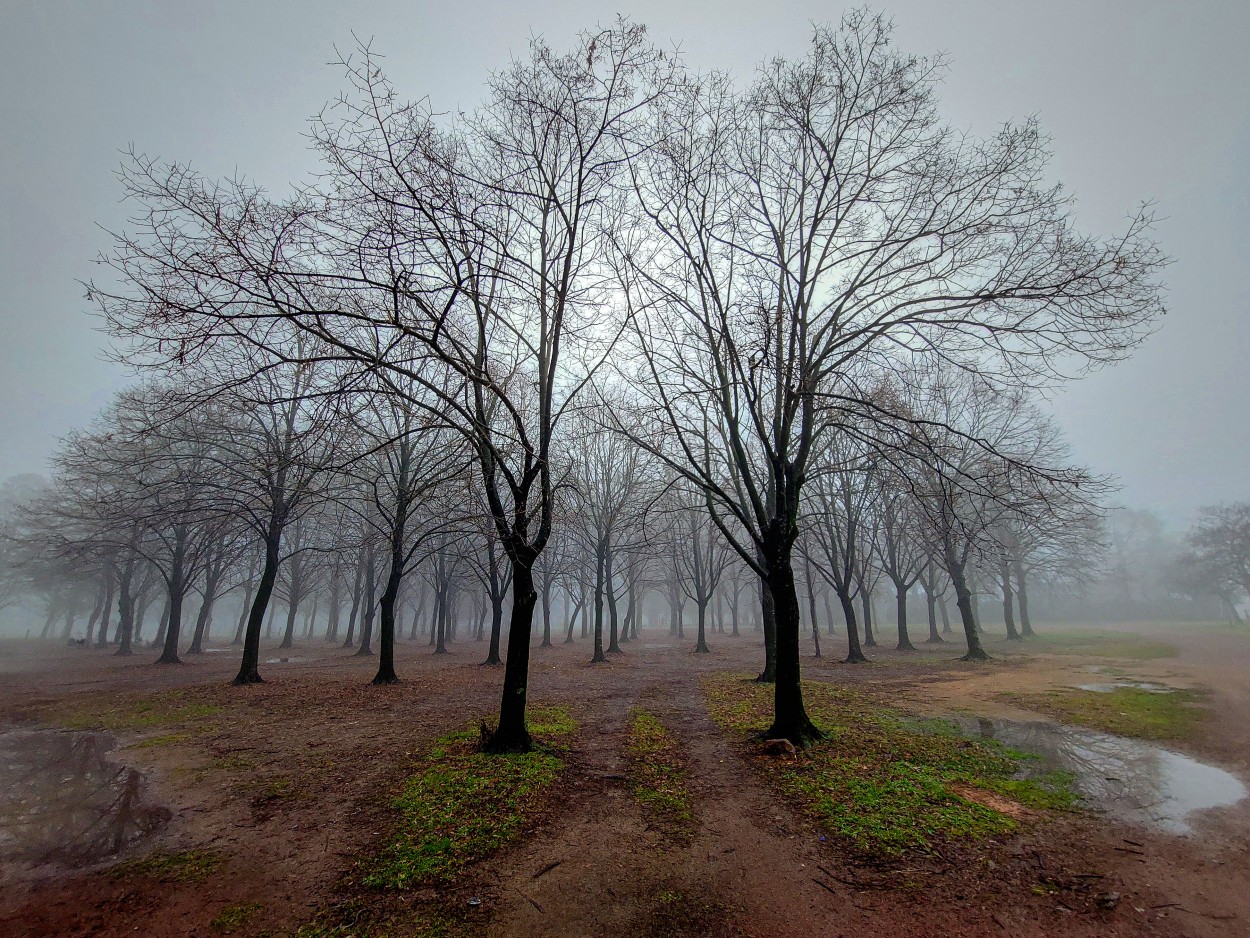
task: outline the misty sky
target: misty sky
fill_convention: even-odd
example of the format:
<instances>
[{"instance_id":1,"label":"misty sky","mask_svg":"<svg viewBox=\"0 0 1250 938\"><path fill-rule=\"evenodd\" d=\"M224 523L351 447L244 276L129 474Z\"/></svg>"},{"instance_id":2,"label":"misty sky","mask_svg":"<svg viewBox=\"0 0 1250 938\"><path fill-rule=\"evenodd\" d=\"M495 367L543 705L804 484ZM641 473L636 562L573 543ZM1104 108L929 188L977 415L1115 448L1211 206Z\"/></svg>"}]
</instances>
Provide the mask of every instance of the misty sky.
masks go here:
<instances>
[{"instance_id":1,"label":"misty sky","mask_svg":"<svg viewBox=\"0 0 1250 938\"><path fill-rule=\"evenodd\" d=\"M240 172L278 192L317 167L303 137L305 121L342 87L340 72L326 64L360 38L372 37L391 78L406 97L429 96L437 110L473 107L486 77L539 34L559 48L578 30L623 14L648 25L656 42L680 46L692 68L727 68L744 80L763 57L803 54L813 21L836 22L847 7L837 3L721 0L448 3L419 0L368 3L333 0L175 0L75 2L0 0L0 317L4 339L0 424L0 476L42 471L58 437L90 420L128 376L101 355L105 342L76 282L97 274L90 260L111 243L103 228L122 225L125 211L114 174L124 147L192 163L208 176ZM1078 220L1085 230L1111 235L1140 201L1153 200L1162 219L1156 235L1175 262L1166 273L1170 311L1160 330L1130 361L1075 385L1051 404L1081 462L1121 478L1124 503L1153 508L1180 529L1198 504L1250 498L1250 372L1244 360L1250 347L1250 84L1244 60L1250 44L1250 1L1083 0L896 0L875 6L896 19L898 46L914 54L948 53L952 65L942 91L944 113L956 126L984 135L1006 121L1037 114L1054 141L1053 175L1078 195Z\"/></svg>"}]
</instances>

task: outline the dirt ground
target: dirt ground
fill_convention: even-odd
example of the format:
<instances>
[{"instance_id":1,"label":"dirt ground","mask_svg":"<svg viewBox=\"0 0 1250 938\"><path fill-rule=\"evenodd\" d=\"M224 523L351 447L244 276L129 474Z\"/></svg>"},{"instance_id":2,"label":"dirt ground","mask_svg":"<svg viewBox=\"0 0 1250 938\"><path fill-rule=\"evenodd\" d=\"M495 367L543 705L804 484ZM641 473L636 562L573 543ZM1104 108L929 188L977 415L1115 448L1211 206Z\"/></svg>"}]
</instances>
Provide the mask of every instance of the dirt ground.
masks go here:
<instances>
[{"instance_id":1,"label":"dirt ground","mask_svg":"<svg viewBox=\"0 0 1250 938\"><path fill-rule=\"evenodd\" d=\"M760 756L713 726L696 680L704 672L758 672L763 652L757 636L711 636L712 654L696 655L665 633L648 632L608 665L590 666L588 642L533 650L530 701L569 704L580 724L559 789L520 843L467 870L447 887L417 899L471 912L472 931L488 935L971 936L1229 936L1250 934L1250 802L1204 813L1184 838L1128 827L1083 812L1025 825L1018 833L887 866L862 863L774 794L752 763ZM190 716L173 727L120 728L114 758L147 774L150 797L169 809L169 821L155 837L103 863L82 868L0 869L0 936L81 935L288 935L336 903L361 898L343 891L355 863L387 838L391 801L425 746L442 734L492 716L502 672L479 666L485 648L465 642L438 659L423 645L402 644L398 653L399 686L369 686L376 662L310 641L285 662L263 666L265 685L234 689L235 654L227 649L175 666L157 666L146 653L127 661L93 649L54 649L13 642L0 647L0 727L59 726L169 690ZM1013 714L998 696L1089 681L1091 665L1114 666L1130 676L1207 690L1210 715L1199 734L1179 747L1250 780L1250 635L1216 628L1135 625L1122 628L1175 645L1177 657L1118 660L1014 648L990 638L990 664L959 663L953 644L906 654L877 648L871 665L839 664L835 640L826 640L826 658L804 658L805 677L871 688L917 713ZM653 711L679 740L697 807L694 833L676 838L644 814L627 787L624 751L629 709L635 705ZM198 880L161 876L124 861L162 851L208 850L221 862ZM224 910L250 909L240 923L219 919Z\"/></svg>"}]
</instances>

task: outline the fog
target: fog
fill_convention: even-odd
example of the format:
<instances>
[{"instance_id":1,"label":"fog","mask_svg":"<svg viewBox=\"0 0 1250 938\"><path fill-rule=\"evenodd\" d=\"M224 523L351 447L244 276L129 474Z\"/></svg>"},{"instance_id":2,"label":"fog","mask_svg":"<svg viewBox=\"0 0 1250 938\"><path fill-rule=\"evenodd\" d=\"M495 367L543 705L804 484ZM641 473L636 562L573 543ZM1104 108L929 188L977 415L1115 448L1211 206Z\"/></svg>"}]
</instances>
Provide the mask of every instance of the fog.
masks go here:
<instances>
[{"instance_id":1,"label":"fog","mask_svg":"<svg viewBox=\"0 0 1250 938\"><path fill-rule=\"evenodd\" d=\"M52 4L14 0L0 11L0 263L0 311L7 334L1 419L0 477L46 470L46 459L59 436L89 420L127 378L102 357L102 338L77 282L96 275L90 260L110 244L99 226L114 227L123 219L114 172L127 145L164 158L190 160L209 177L241 172L278 191L316 166L300 137L307 118L341 90L338 72L324 64L359 37L374 37L390 75L406 96L427 95L440 111L475 105L488 72L524 50L528 35L543 35L558 46L582 28L623 13L649 26L654 39L680 47L693 65L748 76L759 60L804 48L810 22L837 18L839 9L816 3L778 3L765 12L756 3L637 3L621 8L579 3L495 4L458 8L426 3L183 3ZM1053 140L1052 173L1078 196L1078 220L1087 231L1113 231L1138 201L1157 204L1159 243L1176 261L1167 271L1169 314L1157 334L1126 363L1071 386L1052 404L1080 460L1123 481L1122 502L1156 511L1180 534L1200 504L1241 499L1244 467L1250 460L1250 378L1241 360L1250 340L1245 290L1237 273L1246 253L1247 180L1250 176L1250 104L1239 62L1250 24L1250 10L1235 1L1183 6L1166 2L1007 4L988 2L894 3L881 8L896 19L898 45L918 55L946 51L952 64L942 88L942 113L957 125L983 135L1005 121L1036 114Z\"/></svg>"},{"instance_id":2,"label":"fog","mask_svg":"<svg viewBox=\"0 0 1250 938\"><path fill-rule=\"evenodd\" d=\"M0 440L0 935L77 934L160 934L786 935L1208 933L1250 917L1244 867L1250 702L1250 513L1244 267L1250 112L1242 71L1250 11L1245 4L898 2L880 10L797 3L496 4L153 2L5 4L0 18L0 313L7 338Z\"/></svg>"}]
</instances>

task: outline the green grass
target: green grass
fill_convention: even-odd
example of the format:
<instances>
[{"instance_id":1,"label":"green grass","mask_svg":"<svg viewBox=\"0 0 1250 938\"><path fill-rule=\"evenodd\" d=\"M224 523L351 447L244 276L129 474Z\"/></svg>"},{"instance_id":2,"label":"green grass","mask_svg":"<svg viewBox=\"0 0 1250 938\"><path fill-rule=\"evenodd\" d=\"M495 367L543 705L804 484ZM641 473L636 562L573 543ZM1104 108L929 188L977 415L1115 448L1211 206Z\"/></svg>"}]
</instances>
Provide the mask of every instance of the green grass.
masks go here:
<instances>
[{"instance_id":1,"label":"green grass","mask_svg":"<svg viewBox=\"0 0 1250 938\"><path fill-rule=\"evenodd\" d=\"M245 925L263 907L257 902L248 902L229 906L223 909L210 923L211 928L224 933L232 933Z\"/></svg>"},{"instance_id":2,"label":"green grass","mask_svg":"<svg viewBox=\"0 0 1250 938\"><path fill-rule=\"evenodd\" d=\"M1099 692L1076 689L1058 690L1036 695L1004 694L1002 698L1018 706L1051 715L1064 722L1120 735L1152 740L1173 740L1187 738L1204 717L1205 711L1199 704L1202 695L1194 691L1178 690L1167 693L1156 693L1133 687L1121 687L1109 692Z\"/></svg>"},{"instance_id":3,"label":"green grass","mask_svg":"<svg viewBox=\"0 0 1250 938\"><path fill-rule=\"evenodd\" d=\"M946 721L918 721L853 691L805 682L804 691L810 716L828 736L790 759L762 757L757 761L781 790L814 816L825 829L862 854L889 857L931 848L945 840L994 836L1015 830L1028 810L1069 809L1074 803L1069 776L1059 772L1028 780L1013 778L1030 757L988 741L966 739ZM773 691L739 675L717 675L703 682L710 713L718 725L746 736L769 723Z\"/></svg>"},{"instance_id":4,"label":"green grass","mask_svg":"<svg viewBox=\"0 0 1250 938\"><path fill-rule=\"evenodd\" d=\"M677 743L658 719L646 710L639 709L632 712L626 750L632 793L645 806L673 828L686 829L693 825L692 797L685 783L686 772L681 762Z\"/></svg>"},{"instance_id":5,"label":"green grass","mask_svg":"<svg viewBox=\"0 0 1250 938\"><path fill-rule=\"evenodd\" d=\"M219 706L197 703L180 703L181 695L174 693L156 695L130 702L121 706L96 710L78 709L60 712L54 715L56 722L70 730L105 730L117 732L129 732L168 726L200 723L222 711Z\"/></svg>"},{"instance_id":6,"label":"green grass","mask_svg":"<svg viewBox=\"0 0 1250 938\"><path fill-rule=\"evenodd\" d=\"M1176 657L1178 653L1176 647L1166 642L1143 638L1123 632L1075 631L1045 632L1026 641L1022 648L1032 648L1054 654L1077 655L1138 660L1149 660Z\"/></svg>"},{"instance_id":7,"label":"green grass","mask_svg":"<svg viewBox=\"0 0 1250 938\"><path fill-rule=\"evenodd\" d=\"M446 880L463 868L491 854L519 837L547 790L560 776L565 762L554 742L574 732L576 725L567 708L550 707L531 710L529 728L538 745L530 754L492 755L477 751L477 730L467 730L439 739L428 755L426 767L408 779L394 805L400 820L391 840L368 866L363 883L375 888L405 888Z\"/></svg>"},{"instance_id":8,"label":"green grass","mask_svg":"<svg viewBox=\"0 0 1250 938\"><path fill-rule=\"evenodd\" d=\"M165 882L196 883L206 879L223 863L220 855L208 850L192 850L180 852L160 852L118 864L110 869L110 874L117 877L134 875L147 877Z\"/></svg>"},{"instance_id":9,"label":"green grass","mask_svg":"<svg viewBox=\"0 0 1250 938\"><path fill-rule=\"evenodd\" d=\"M411 938L473 938L481 934L480 924L463 914L455 914L437 909L412 909L380 916L365 907L345 904L331 909L319 921L303 925L294 932L294 938Z\"/></svg>"}]
</instances>

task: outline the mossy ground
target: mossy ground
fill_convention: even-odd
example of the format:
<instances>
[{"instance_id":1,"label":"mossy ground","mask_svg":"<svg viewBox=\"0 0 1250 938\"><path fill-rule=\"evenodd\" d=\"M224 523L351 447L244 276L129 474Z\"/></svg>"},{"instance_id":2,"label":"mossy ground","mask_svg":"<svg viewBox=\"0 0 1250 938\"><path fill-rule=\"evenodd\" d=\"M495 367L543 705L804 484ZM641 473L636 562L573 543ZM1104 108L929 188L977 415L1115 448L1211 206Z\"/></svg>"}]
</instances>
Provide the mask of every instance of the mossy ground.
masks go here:
<instances>
[{"instance_id":1,"label":"mossy ground","mask_svg":"<svg viewBox=\"0 0 1250 938\"><path fill-rule=\"evenodd\" d=\"M1178 690L1167 693L1159 693L1133 687L1121 687L1108 692L1098 692L1073 688L1032 695L1004 694L1003 698L1014 705L1052 715L1063 722L1124 736L1153 740L1177 740L1190 736L1204 716L1205 711L1200 705L1201 695L1196 691Z\"/></svg>"},{"instance_id":2,"label":"mossy ground","mask_svg":"<svg viewBox=\"0 0 1250 938\"><path fill-rule=\"evenodd\" d=\"M1152 660L1177 656L1177 648L1169 643L1135 636L1131 632L1065 631L1046 632L1026 640L1023 648L1055 654L1115 658L1135 660Z\"/></svg>"},{"instance_id":3,"label":"mossy ground","mask_svg":"<svg viewBox=\"0 0 1250 938\"><path fill-rule=\"evenodd\" d=\"M174 737L187 738L193 730L221 712L221 708L214 705L188 701L180 691L153 694L134 699L118 706L90 710L79 708L58 710L51 715L52 720L66 729L77 730L103 730L117 732L136 732L158 728L175 727L184 731L153 738L161 740L150 744L157 745L178 741Z\"/></svg>"},{"instance_id":4,"label":"mossy ground","mask_svg":"<svg viewBox=\"0 0 1250 938\"><path fill-rule=\"evenodd\" d=\"M130 876L143 876L165 882L194 883L204 881L221 866L222 858L214 852L205 850L192 850L179 852L160 852L114 865L108 872L115 877Z\"/></svg>"},{"instance_id":5,"label":"mossy ground","mask_svg":"<svg viewBox=\"0 0 1250 938\"><path fill-rule=\"evenodd\" d=\"M626 748L631 787L636 798L668 827L678 833L688 831L694 822L693 800L686 784L686 772L681 759L679 745L660 720L646 710L638 709L632 711Z\"/></svg>"},{"instance_id":6,"label":"mossy ground","mask_svg":"<svg viewBox=\"0 0 1250 938\"><path fill-rule=\"evenodd\" d=\"M425 767L408 779L394 805L400 821L391 840L367 866L363 884L377 888L407 888L445 880L463 868L486 857L520 836L545 791L557 780L564 767L559 741L577 728L566 707L532 708L528 727L538 746L526 754L490 755L478 751L478 731L465 730L439 739L424 759Z\"/></svg>"},{"instance_id":7,"label":"mossy ground","mask_svg":"<svg viewBox=\"0 0 1250 938\"><path fill-rule=\"evenodd\" d=\"M1070 808L1074 802L1069 777L1057 773L1029 780L1015 777L1028 757L990 742L966 739L945 721L917 721L862 694L807 681L803 688L809 714L827 737L790 758L760 758L773 782L814 816L825 829L862 854L888 857L933 848L943 841L959 838L981 838L1013 831L1030 811ZM721 675L705 679L704 690L711 714L719 725L745 736L769 724L772 690L741 675Z\"/></svg>"},{"instance_id":8,"label":"mossy ground","mask_svg":"<svg viewBox=\"0 0 1250 938\"><path fill-rule=\"evenodd\" d=\"M262 906L255 902L247 902L226 907L216 916L211 920L210 925L214 930L226 934L232 933L241 928L261 910Z\"/></svg>"}]
</instances>

